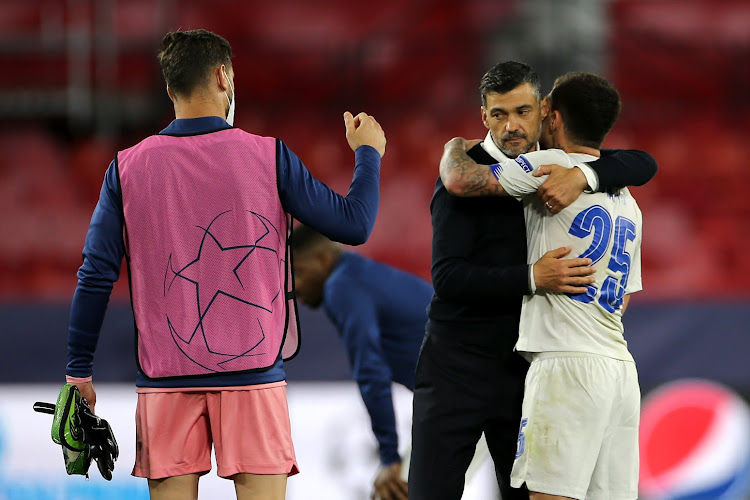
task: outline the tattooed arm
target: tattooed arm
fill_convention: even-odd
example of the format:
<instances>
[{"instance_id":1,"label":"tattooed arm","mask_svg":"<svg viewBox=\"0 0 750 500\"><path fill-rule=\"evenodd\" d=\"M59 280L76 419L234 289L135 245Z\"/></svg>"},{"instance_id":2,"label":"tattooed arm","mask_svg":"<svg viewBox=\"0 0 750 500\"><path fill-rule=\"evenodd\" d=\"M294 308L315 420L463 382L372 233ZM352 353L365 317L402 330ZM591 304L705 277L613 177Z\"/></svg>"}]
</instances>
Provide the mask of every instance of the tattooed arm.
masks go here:
<instances>
[{"instance_id":1,"label":"tattooed arm","mask_svg":"<svg viewBox=\"0 0 750 500\"><path fill-rule=\"evenodd\" d=\"M490 170L489 166L478 164L467 155L467 150L480 141L476 140L468 141L457 137L446 143L440 165L440 174L441 180L447 191L453 195L463 197L490 196L499 196L505 194L502 186Z\"/></svg>"}]
</instances>

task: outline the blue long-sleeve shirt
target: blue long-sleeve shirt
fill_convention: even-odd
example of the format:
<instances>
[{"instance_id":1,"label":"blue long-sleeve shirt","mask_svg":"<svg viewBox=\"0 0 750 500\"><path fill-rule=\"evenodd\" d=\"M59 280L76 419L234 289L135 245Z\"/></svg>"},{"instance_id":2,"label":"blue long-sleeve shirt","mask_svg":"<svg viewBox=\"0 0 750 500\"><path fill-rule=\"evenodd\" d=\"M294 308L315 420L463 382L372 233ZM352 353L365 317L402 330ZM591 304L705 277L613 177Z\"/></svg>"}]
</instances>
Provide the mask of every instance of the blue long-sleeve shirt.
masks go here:
<instances>
[{"instance_id":1,"label":"blue long-sleeve shirt","mask_svg":"<svg viewBox=\"0 0 750 500\"><path fill-rule=\"evenodd\" d=\"M67 376L86 377L93 375L93 358L113 283L118 280L124 253L122 199L116 168L113 161L107 170L99 199L91 220L83 251L83 263L78 272L78 282L72 303L68 336L68 353ZM280 198L285 211L333 240L353 245L364 243L368 238L374 224L378 208L380 156L371 146L361 146L356 150L354 175L347 197L341 196L313 177L298 157L282 141L277 140L277 169ZM138 369L135 384L140 387L193 387L246 386L280 381L286 379L282 360L278 359L274 366L263 372L199 377L187 377L174 380L151 380ZM174 120L161 134L183 136L202 134L230 128L229 124L220 117L211 116L198 118Z\"/></svg>"},{"instance_id":2,"label":"blue long-sleeve shirt","mask_svg":"<svg viewBox=\"0 0 750 500\"><path fill-rule=\"evenodd\" d=\"M398 382L413 391L416 365L427 319L426 309L433 292L431 285L420 278L350 252L344 252L324 285L323 305L345 344L351 368L370 417L373 431L379 444L381 463L385 465L399 461L397 435L391 389L392 382Z\"/></svg>"}]
</instances>

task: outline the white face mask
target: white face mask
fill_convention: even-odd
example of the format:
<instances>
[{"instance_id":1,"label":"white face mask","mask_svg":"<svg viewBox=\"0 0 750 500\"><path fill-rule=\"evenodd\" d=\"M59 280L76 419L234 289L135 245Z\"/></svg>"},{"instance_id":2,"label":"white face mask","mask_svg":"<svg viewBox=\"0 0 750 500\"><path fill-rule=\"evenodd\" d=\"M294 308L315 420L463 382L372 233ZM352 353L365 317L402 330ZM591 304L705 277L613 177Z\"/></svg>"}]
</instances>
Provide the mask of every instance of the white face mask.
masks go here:
<instances>
[{"instance_id":1,"label":"white face mask","mask_svg":"<svg viewBox=\"0 0 750 500\"><path fill-rule=\"evenodd\" d=\"M235 110L236 106L236 94L234 90L231 82L225 70L225 76L230 86L231 91L232 89L233 96L231 101L226 91L224 91L226 97L229 104L229 109L227 115L226 120L231 127L234 123Z\"/></svg>"}]
</instances>

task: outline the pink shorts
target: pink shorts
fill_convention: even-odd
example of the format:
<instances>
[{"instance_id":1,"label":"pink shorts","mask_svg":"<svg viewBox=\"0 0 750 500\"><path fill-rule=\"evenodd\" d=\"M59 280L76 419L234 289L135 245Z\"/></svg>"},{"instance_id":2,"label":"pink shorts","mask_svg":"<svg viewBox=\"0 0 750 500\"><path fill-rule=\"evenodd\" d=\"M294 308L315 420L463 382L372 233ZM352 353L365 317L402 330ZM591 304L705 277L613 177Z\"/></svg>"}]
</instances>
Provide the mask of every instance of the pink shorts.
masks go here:
<instances>
[{"instance_id":1,"label":"pink shorts","mask_svg":"<svg viewBox=\"0 0 750 500\"><path fill-rule=\"evenodd\" d=\"M211 449L214 445L219 476L227 478L239 473L263 474L268 475L282 474L295 475L298 471L292 440L284 382L253 387L223 388L178 389L182 392L167 392L157 389L139 389L136 413L136 460L132 475L154 479L189 474L204 474L211 470Z\"/></svg>"}]
</instances>

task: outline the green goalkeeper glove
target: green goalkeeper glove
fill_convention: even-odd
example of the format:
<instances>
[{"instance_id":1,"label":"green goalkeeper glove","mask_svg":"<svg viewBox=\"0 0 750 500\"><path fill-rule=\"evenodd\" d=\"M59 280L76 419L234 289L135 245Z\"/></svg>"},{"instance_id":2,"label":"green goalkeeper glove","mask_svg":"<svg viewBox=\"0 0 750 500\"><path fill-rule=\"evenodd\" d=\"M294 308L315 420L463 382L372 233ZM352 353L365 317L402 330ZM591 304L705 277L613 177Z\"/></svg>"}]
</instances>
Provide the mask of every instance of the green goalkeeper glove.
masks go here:
<instances>
[{"instance_id":1,"label":"green goalkeeper glove","mask_svg":"<svg viewBox=\"0 0 750 500\"><path fill-rule=\"evenodd\" d=\"M99 471L106 480L111 480L115 462L119 454L119 449L113 433L107 421L95 415L92 411L87 401L83 398L75 385L65 384L60 391L56 404L36 402L33 410L54 415L51 431L51 436L54 442L62 446L64 461L67 473L71 476L75 474L88 476L88 472L92 459L96 460Z\"/></svg>"}]
</instances>

